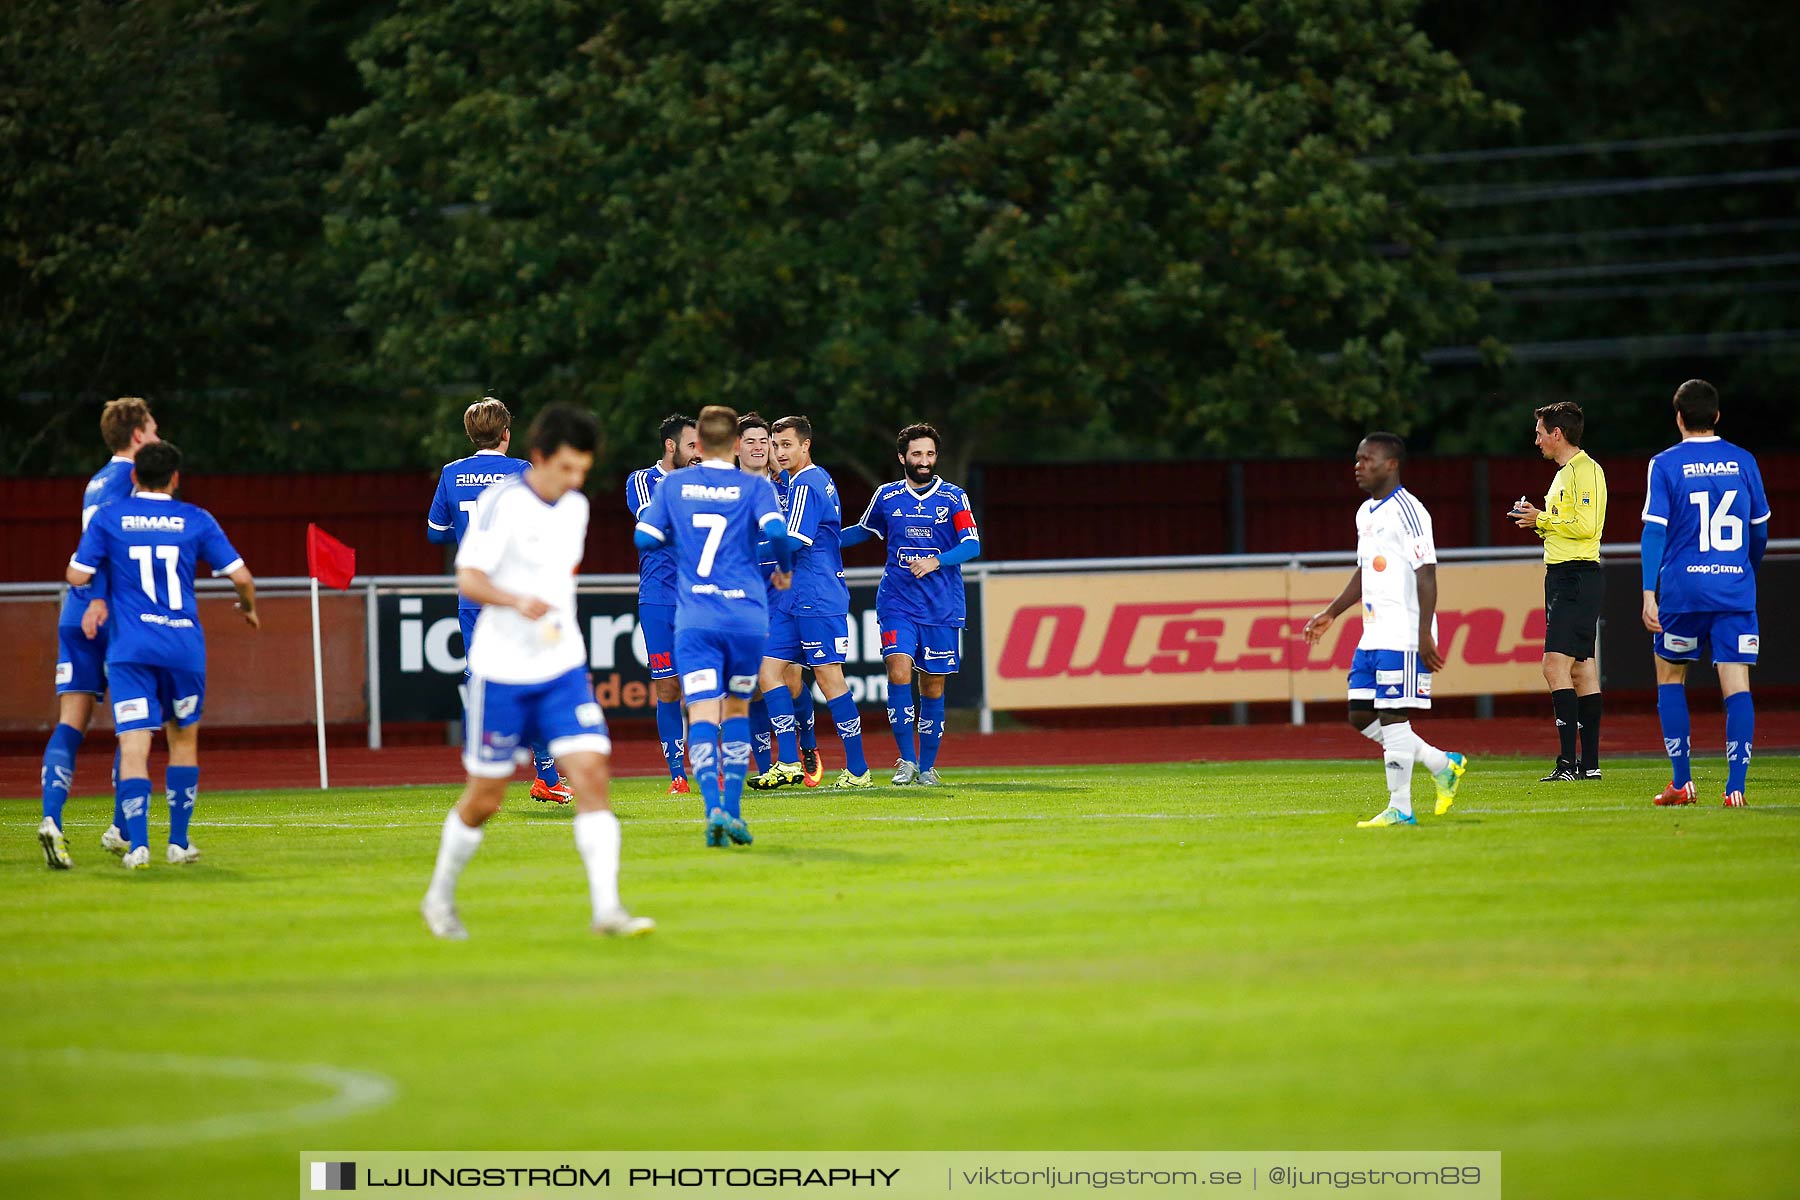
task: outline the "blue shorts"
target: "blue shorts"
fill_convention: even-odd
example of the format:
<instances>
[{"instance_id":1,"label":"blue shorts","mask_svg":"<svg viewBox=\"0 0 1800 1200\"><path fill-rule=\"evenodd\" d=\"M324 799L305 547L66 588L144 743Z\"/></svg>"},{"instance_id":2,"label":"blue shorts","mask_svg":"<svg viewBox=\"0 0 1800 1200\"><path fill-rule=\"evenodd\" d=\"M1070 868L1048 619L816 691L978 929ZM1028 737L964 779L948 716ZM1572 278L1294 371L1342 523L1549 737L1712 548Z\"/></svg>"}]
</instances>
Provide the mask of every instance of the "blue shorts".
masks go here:
<instances>
[{"instance_id":1,"label":"blue shorts","mask_svg":"<svg viewBox=\"0 0 1800 1200\"><path fill-rule=\"evenodd\" d=\"M475 677L470 682L466 721L463 763L469 775L486 778L510 778L517 763L532 761L531 745L541 745L552 758L580 752L610 753L611 744L605 719L585 667L578 667L552 679L528 684L508 684Z\"/></svg>"},{"instance_id":2,"label":"blue shorts","mask_svg":"<svg viewBox=\"0 0 1800 1200\"><path fill-rule=\"evenodd\" d=\"M890 618L877 613L881 632L883 659L892 654L902 654L911 658L916 669L925 673L943 675L958 673L960 663L961 629L953 626L920 624L906 618Z\"/></svg>"},{"instance_id":3,"label":"blue shorts","mask_svg":"<svg viewBox=\"0 0 1800 1200\"><path fill-rule=\"evenodd\" d=\"M1416 652L1381 649L1371 650L1357 649L1354 655L1348 681L1350 702L1367 701L1378 709L1418 708L1431 708L1431 672L1421 668Z\"/></svg>"},{"instance_id":4,"label":"blue shorts","mask_svg":"<svg viewBox=\"0 0 1800 1200\"><path fill-rule=\"evenodd\" d=\"M765 640L759 633L695 627L678 630L675 634L676 654L683 667L681 686L683 699L688 703L720 699L728 694L736 699L747 699L758 693L757 682Z\"/></svg>"},{"instance_id":5,"label":"blue shorts","mask_svg":"<svg viewBox=\"0 0 1800 1200\"><path fill-rule=\"evenodd\" d=\"M150 664L116 662L109 665L108 672L116 732L121 733L158 729L167 721L184 728L199 723L203 712L206 683L205 672Z\"/></svg>"},{"instance_id":6,"label":"blue shorts","mask_svg":"<svg viewBox=\"0 0 1800 1200\"><path fill-rule=\"evenodd\" d=\"M846 615L824 616L807 613L783 613L771 612L769 633L764 652L767 657L789 662L796 662L809 667L844 663L849 653L851 642L849 620Z\"/></svg>"},{"instance_id":7,"label":"blue shorts","mask_svg":"<svg viewBox=\"0 0 1800 1200\"><path fill-rule=\"evenodd\" d=\"M1756 612L1730 612L1660 613L1663 632L1653 636L1654 653L1662 659L1673 662L1697 661L1703 647L1710 649L1711 661L1716 664L1727 663L1756 664L1759 652L1759 638Z\"/></svg>"},{"instance_id":8,"label":"blue shorts","mask_svg":"<svg viewBox=\"0 0 1800 1200\"><path fill-rule=\"evenodd\" d=\"M55 694L91 694L97 696L106 693L108 683L105 656L109 640L109 625L102 625L94 639L89 640L78 626L58 625L58 654L55 677Z\"/></svg>"},{"instance_id":9,"label":"blue shorts","mask_svg":"<svg viewBox=\"0 0 1800 1200\"><path fill-rule=\"evenodd\" d=\"M672 605L639 604L639 626L642 631L651 679L673 678L678 674L676 663L679 657L676 651L675 618L676 608Z\"/></svg>"}]
</instances>

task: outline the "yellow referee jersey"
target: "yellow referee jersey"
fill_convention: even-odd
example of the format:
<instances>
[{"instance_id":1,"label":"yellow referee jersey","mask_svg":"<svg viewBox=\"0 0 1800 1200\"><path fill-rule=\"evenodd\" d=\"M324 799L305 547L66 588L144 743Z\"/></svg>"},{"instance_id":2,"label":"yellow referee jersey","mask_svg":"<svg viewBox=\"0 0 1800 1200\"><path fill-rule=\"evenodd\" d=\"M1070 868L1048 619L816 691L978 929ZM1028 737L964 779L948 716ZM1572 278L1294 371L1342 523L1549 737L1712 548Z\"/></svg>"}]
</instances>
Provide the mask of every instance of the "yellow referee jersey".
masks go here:
<instances>
[{"instance_id":1,"label":"yellow referee jersey","mask_svg":"<svg viewBox=\"0 0 1800 1200\"><path fill-rule=\"evenodd\" d=\"M1598 561L1607 507L1607 489L1603 469L1582 450L1563 465L1554 478L1536 522L1536 532L1544 540L1546 565L1575 561Z\"/></svg>"}]
</instances>

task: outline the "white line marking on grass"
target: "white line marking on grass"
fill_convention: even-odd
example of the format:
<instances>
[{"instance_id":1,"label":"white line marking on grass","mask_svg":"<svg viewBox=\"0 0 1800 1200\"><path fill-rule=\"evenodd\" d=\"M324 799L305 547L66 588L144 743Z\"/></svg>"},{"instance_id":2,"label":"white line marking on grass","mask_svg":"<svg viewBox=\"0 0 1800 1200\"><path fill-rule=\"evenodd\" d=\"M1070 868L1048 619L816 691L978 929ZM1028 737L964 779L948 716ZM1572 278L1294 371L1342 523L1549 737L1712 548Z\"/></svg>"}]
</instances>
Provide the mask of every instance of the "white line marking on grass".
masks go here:
<instances>
[{"instance_id":1,"label":"white line marking on grass","mask_svg":"<svg viewBox=\"0 0 1800 1200\"><path fill-rule=\"evenodd\" d=\"M156 1149L201 1142L234 1139L331 1122L390 1104L398 1093L393 1080L379 1074L318 1064L289 1064L256 1060L92 1051L73 1048L61 1051L0 1053L0 1061L52 1061L75 1069L140 1070L204 1077L258 1080L332 1088L333 1094L320 1100L263 1112L226 1114L190 1120L0 1138L0 1162L81 1154Z\"/></svg>"}]
</instances>

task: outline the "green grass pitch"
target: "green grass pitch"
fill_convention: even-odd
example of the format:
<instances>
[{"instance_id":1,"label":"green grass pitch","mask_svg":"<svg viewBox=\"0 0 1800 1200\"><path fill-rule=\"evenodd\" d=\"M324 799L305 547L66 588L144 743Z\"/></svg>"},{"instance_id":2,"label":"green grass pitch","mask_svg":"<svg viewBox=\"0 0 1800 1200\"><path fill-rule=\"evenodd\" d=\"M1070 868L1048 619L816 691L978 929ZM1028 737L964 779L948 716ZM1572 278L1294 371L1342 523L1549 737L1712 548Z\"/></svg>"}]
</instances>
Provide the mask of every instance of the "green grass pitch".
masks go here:
<instances>
[{"instance_id":1,"label":"green grass pitch","mask_svg":"<svg viewBox=\"0 0 1800 1200\"><path fill-rule=\"evenodd\" d=\"M153 807L153 869L128 874L97 847L110 802L79 799L66 814L76 871L47 872L33 840L35 804L0 808L0 1194L11 1197L288 1195L299 1149L1499 1149L1509 1197L1796 1195L1800 1166L1800 758L1757 761L1749 811L1718 808L1723 763L1701 761L1701 806L1657 811L1647 801L1667 775L1661 761L1614 762L1602 784L1538 785L1539 762L1478 760L1451 815L1432 818L1429 780L1415 776L1419 829L1355 830L1382 805L1376 761L964 771L946 791L790 792L748 799L756 846L722 853L703 848L697 798L664 798L651 780L620 782L626 903L661 922L654 937L614 943L587 934L585 885L564 811L512 799L463 880L459 904L473 940L444 945L427 936L415 911L453 788L202 795L194 835L206 858L186 869L161 862L162 800Z\"/></svg>"}]
</instances>

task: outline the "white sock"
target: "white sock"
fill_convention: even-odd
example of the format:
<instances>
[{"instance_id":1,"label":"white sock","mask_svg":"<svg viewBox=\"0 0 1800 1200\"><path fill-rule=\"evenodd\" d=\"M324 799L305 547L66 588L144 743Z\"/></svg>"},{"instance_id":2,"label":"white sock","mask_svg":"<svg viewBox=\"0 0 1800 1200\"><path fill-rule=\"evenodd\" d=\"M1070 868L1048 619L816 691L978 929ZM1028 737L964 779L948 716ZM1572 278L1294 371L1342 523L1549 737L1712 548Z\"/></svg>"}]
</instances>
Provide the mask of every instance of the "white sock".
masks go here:
<instances>
[{"instance_id":1,"label":"white sock","mask_svg":"<svg viewBox=\"0 0 1800 1200\"><path fill-rule=\"evenodd\" d=\"M1361 735L1378 745L1383 745L1382 727L1378 719L1372 719L1370 723L1361 729Z\"/></svg>"},{"instance_id":2,"label":"white sock","mask_svg":"<svg viewBox=\"0 0 1800 1200\"><path fill-rule=\"evenodd\" d=\"M436 863L427 894L432 899L445 904L453 903L456 883L461 873L480 845L483 836L481 828L466 826L454 806L445 819Z\"/></svg>"},{"instance_id":3,"label":"white sock","mask_svg":"<svg viewBox=\"0 0 1800 1200\"><path fill-rule=\"evenodd\" d=\"M1414 761L1413 743L1416 739L1408 721L1383 726L1384 758L1390 802L1390 806L1409 816L1413 813L1411 794L1411 778Z\"/></svg>"},{"instance_id":4,"label":"white sock","mask_svg":"<svg viewBox=\"0 0 1800 1200\"><path fill-rule=\"evenodd\" d=\"M1427 743L1415 734L1412 740L1412 748L1417 761L1425 766L1427 770L1434 773L1444 770L1449 764L1449 759L1445 752Z\"/></svg>"},{"instance_id":5,"label":"white sock","mask_svg":"<svg viewBox=\"0 0 1800 1200\"><path fill-rule=\"evenodd\" d=\"M573 822L574 838L588 875L592 908L595 919L621 908L617 884L622 837L620 824L615 814L606 810L577 813Z\"/></svg>"}]
</instances>

